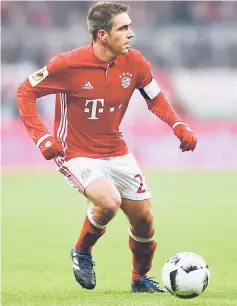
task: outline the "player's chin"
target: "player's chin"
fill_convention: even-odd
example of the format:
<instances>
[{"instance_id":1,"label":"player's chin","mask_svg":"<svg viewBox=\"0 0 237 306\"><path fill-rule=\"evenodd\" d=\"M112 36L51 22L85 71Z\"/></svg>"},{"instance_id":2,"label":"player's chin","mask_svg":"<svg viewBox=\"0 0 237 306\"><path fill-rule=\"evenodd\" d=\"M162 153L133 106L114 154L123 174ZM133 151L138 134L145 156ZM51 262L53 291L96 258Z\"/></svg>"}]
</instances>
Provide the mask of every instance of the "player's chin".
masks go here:
<instances>
[{"instance_id":1,"label":"player's chin","mask_svg":"<svg viewBox=\"0 0 237 306\"><path fill-rule=\"evenodd\" d=\"M129 47L125 47L122 52L122 54L127 54L130 48L130 45Z\"/></svg>"},{"instance_id":2,"label":"player's chin","mask_svg":"<svg viewBox=\"0 0 237 306\"><path fill-rule=\"evenodd\" d=\"M127 54L129 49L130 49L130 45L129 47L127 46L123 46L125 47L120 48L115 51L113 52L115 52L117 56L125 54Z\"/></svg>"}]
</instances>

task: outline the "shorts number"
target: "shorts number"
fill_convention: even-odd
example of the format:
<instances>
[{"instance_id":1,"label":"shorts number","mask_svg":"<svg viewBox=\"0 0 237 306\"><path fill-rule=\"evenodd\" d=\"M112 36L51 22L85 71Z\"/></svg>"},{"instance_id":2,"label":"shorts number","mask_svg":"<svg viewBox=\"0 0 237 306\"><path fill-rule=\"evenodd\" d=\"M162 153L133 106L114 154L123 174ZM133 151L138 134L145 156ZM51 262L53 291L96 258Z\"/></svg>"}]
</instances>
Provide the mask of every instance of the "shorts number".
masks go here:
<instances>
[{"instance_id":1,"label":"shorts number","mask_svg":"<svg viewBox=\"0 0 237 306\"><path fill-rule=\"evenodd\" d=\"M140 185L137 191L137 193L142 193L146 192L145 188L144 187L143 178L141 174L136 174L134 177L135 180L139 181Z\"/></svg>"}]
</instances>

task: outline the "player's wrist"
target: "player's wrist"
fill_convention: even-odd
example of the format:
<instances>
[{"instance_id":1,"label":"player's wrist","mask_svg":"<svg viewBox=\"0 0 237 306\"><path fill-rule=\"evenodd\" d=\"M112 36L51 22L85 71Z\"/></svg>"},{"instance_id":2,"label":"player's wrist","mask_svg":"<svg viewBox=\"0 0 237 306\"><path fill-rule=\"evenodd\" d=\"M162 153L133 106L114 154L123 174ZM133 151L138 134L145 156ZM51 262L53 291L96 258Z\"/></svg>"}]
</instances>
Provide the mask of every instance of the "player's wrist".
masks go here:
<instances>
[{"instance_id":1,"label":"player's wrist","mask_svg":"<svg viewBox=\"0 0 237 306\"><path fill-rule=\"evenodd\" d=\"M190 129L189 125L186 123L182 121L177 121L179 122L174 123L172 127L173 131L174 130L176 126L180 125L184 125L185 126L189 129Z\"/></svg>"},{"instance_id":2,"label":"player's wrist","mask_svg":"<svg viewBox=\"0 0 237 306\"><path fill-rule=\"evenodd\" d=\"M53 136L50 134L46 134L42 136L36 141L36 146L39 147L40 147L40 146L42 143L43 142L48 138Z\"/></svg>"}]
</instances>

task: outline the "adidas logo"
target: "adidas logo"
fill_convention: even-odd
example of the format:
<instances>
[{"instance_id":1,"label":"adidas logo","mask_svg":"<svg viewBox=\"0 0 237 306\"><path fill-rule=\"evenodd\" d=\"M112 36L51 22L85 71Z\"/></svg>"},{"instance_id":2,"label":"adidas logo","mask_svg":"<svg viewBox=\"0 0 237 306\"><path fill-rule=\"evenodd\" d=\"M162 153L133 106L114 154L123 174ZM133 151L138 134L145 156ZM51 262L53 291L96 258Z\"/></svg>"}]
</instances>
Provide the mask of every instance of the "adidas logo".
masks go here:
<instances>
[{"instance_id":1,"label":"adidas logo","mask_svg":"<svg viewBox=\"0 0 237 306\"><path fill-rule=\"evenodd\" d=\"M87 82L80 88L85 89L93 89L93 87L89 81Z\"/></svg>"}]
</instances>

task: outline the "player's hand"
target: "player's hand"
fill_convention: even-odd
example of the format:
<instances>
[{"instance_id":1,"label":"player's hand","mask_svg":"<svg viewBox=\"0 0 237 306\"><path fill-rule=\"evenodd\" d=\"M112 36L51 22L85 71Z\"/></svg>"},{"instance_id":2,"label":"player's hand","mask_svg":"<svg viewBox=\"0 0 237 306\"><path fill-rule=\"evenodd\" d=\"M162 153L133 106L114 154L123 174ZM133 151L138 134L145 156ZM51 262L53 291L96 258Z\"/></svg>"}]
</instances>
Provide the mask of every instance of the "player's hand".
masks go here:
<instances>
[{"instance_id":1,"label":"player's hand","mask_svg":"<svg viewBox=\"0 0 237 306\"><path fill-rule=\"evenodd\" d=\"M63 156L65 155L61 144L58 140L51 136L50 136L45 139L39 144L39 148L42 154L46 160L50 160L58 156Z\"/></svg>"},{"instance_id":2,"label":"player's hand","mask_svg":"<svg viewBox=\"0 0 237 306\"><path fill-rule=\"evenodd\" d=\"M197 143L197 138L195 134L186 123L181 122L177 124L174 124L173 130L176 137L180 139L181 143L180 146L180 150L181 148L182 152L189 151L194 151L195 148Z\"/></svg>"}]
</instances>

